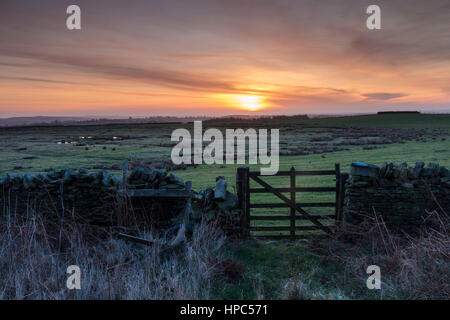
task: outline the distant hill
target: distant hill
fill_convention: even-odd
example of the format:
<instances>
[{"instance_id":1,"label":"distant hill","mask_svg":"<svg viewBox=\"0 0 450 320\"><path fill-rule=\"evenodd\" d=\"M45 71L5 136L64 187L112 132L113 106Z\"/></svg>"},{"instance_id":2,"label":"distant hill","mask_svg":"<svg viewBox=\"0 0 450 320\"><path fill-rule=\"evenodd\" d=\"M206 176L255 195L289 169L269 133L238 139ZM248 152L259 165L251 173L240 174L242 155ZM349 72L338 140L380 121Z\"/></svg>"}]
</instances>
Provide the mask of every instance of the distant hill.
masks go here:
<instances>
[{"instance_id":1,"label":"distant hill","mask_svg":"<svg viewBox=\"0 0 450 320\"><path fill-rule=\"evenodd\" d=\"M308 115L300 114L302 115L234 115L212 118L205 121L210 122L223 122L234 123L247 122L251 120L258 120L262 119L271 120L275 120L296 119L300 119L302 120L309 119Z\"/></svg>"},{"instance_id":2,"label":"distant hill","mask_svg":"<svg viewBox=\"0 0 450 320\"><path fill-rule=\"evenodd\" d=\"M27 126L37 126L72 125L92 125L115 124L128 124L151 123L185 122L191 122L195 120L207 120L212 117L181 117L161 116L141 118L131 118L133 117L119 119L109 118L79 117L68 117L46 116L36 116L34 117L15 117L0 119L0 127Z\"/></svg>"},{"instance_id":3,"label":"distant hill","mask_svg":"<svg viewBox=\"0 0 450 320\"><path fill-rule=\"evenodd\" d=\"M0 127L31 126L51 126L60 125L64 126L73 125L95 125L118 124L134 124L157 123L181 123L192 122L196 120L214 122L245 122L250 120L263 119L281 120L286 119L308 119L308 115L292 115L288 116L284 115L229 115L231 116L213 117L198 116L186 117L160 116L135 118L131 117L127 118L119 118L91 117L87 116L83 117L69 117L47 116L23 117L15 117L0 119Z\"/></svg>"},{"instance_id":4,"label":"distant hill","mask_svg":"<svg viewBox=\"0 0 450 320\"><path fill-rule=\"evenodd\" d=\"M33 117L16 117L6 118L0 119L0 126L23 126L41 124L56 124L64 122L75 122L84 121L92 119L88 117L68 117L46 116L35 116Z\"/></svg>"}]
</instances>

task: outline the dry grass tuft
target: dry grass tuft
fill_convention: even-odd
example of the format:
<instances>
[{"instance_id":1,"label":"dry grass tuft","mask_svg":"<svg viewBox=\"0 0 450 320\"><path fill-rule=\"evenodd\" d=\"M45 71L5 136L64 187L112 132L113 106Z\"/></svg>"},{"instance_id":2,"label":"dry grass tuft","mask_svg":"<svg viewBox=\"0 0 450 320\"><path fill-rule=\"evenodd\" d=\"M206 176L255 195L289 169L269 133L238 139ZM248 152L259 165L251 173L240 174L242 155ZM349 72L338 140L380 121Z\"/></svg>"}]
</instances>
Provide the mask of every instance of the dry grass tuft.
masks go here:
<instances>
[{"instance_id":1,"label":"dry grass tuft","mask_svg":"<svg viewBox=\"0 0 450 320\"><path fill-rule=\"evenodd\" d=\"M227 258L219 260L214 261L212 265L214 266L214 274L224 279L228 282L233 282L241 279L246 270L244 266L238 263L234 257L230 257L232 258Z\"/></svg>"},{"instance_id":2,"label":"dry grass tuft","mask_svg":"<svg viewBox=\"0 0 450 320\"><path fill-rule=\"evenodd\" d=\"M282 288L282 294L281 298L289 300L347 300L348 298L338 289L334 289L332 290L321 287L317 287L313 284L315 281L315 277L317 272L316 268L307 273L300 274L287 280L284 284Z\"/></svg>"}]
</instances>

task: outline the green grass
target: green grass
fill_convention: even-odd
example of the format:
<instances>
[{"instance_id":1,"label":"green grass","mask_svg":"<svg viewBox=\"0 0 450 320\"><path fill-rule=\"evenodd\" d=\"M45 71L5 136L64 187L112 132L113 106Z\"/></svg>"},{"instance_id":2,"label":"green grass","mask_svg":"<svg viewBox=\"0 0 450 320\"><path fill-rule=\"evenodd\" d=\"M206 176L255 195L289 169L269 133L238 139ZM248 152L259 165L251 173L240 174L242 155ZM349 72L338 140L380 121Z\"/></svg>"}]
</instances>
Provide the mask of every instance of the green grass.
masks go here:
<instances>
[{"instance_id":1,"label":"green grass","mask_svg":"<svg viewBox=\"0 0 450 320\"><path fill-rule=\"evenodd\" d=\"M126 159L132 159L149 161L170 158L171 148L157 145L170 143L170 135L173 130L180 127L192 128L192 124L140 124L132 125L34 127L0 128L0 174L4 175L8 172L38 172L48 168L70 168L90 167L96 164L110 165L115 164L119 165ZM428 135L428 142L423 142L394 145L372 150L362 150L362 147L350 147L349 151L325 153L325 160L321 159L321 155L281 157L282 168L288 168L293 165L306 168L329 168L335 162L340 162L343 167L356 160L373 162L390 161L412 161L416 159L427 161L441 161L448 164L448 158L450 122L450 115L370 115L362 116L299 120L263 120L233 125L237 127L263 127L280 128L280 142L284 142L287 148L312 145L311 139L320 136L329 136L329 126L366 127L386 127L410 129L424 129L431 134L436 129L442 130L431 141ZM207 175L196 176L195 183L198 187L210 184L210 179L214 179L216 173L224 173L229 177L236 167L232 165L221 171L218 166L206 166ZM79 136L99 138L105 140L83 139L89 149L72 145L57 144L57 142L68 137L74 141L80 141ZM234 127L226 123L214 123L219 128ZM113 136L129 137L120 141L111 141ZM14 166L24 168L14 170ZM188 172L183 175L188 176L192 173ZM336 142L343 140L337 137ZM205 129L208 123L204 123ZM447 137L445 141L440 140Z\"/></svg>"},{"instance_id":2,"label":"green grass","mask_svg":"<svg viewBox=\"0 0 450 320\"><path fill-rule=\"evenodd\" d=\"M221 283L216 287L215 296L227 299L254 299L258 298L255 291L262 290L265 299L275 299L280 298L279 294L284 280L299 273L317 266L318 261L308 254L303 246L292 246L288 247L280 241L280 245L270 246L266 246L250 240L247 244L242 246L238 249L230 252L237 260L247 268L244 278L238 283Z\"/></svg>"},{"instance_id":3,"label":"green grass","mask_svg":"<svg viewBox=\"0 0 450 320\"><path fill-rule=\"evenodd\" d=\"M342 266L334 262L325 261L307 251L306 244L300 243L292 244L285 241L280 241L276 244L266 245L256 241L248 241L237 248L231 248L229 252L238 262L247 268L243 278L237 282L231 283L218 280L215 284L212 298L221 299L290 299L294 298L301 299L346 299L350 298L367 299L380 299L379 292L367 290L363 272L361 280L347 279ZM286 287L289 282L301 281L308 284L308 296L292 296L288 294Z\"/></svg>"}]
</instances>

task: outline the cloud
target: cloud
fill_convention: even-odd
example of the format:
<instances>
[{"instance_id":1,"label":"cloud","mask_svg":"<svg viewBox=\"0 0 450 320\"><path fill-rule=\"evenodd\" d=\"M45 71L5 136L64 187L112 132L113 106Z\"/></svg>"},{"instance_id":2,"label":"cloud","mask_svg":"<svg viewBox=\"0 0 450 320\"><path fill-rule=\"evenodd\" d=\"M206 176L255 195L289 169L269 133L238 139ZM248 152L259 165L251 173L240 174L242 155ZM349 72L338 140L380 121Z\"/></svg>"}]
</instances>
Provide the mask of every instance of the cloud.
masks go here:
<instances>
[{"instance_id":1,"label":"cloud","mask_svg":"<svg viewBox=\"0 0 450 320\"><path fill-rule=\"evenodd\" d=\"M103 57L81 56L59 55L40 52L7 50L0 49L0 55L11 57L30 59L43 62L67 67L71 69L91 73L99 74L109 78L120 80L122 79L162 85L174 88L204 91L215 91L219 90L227 92L232 92L243 91L235 88L230 82L217 80L205 75L201 75L201 73L195 74L161 68L145 68L128 65L122 62L112 61L107 62L107 58Z\"/></svg>"},{"instance_id":2,"label":"cloud","mask_svg":"<svg viewBox=\"0 0 450 320\"><path fill-rule=\"evenodd\" d=\"M74 85L78 85L83 84L79 82L67 81L57 80L40 78L24 77L16 77L0 76L0 79L10 80L15 81L19 80L20 81L39 82L43 83L60 84Z\"/></svg>"},{"instance_id":3,"label":"cloud","mask_svg":"<svg viewBox=\"0 0 450 320\"><path fill-rule=\"evenodd\" d=\"M371 100L389 100L407 96L407 94L401 93L392 93L382 92L378 92L376 93L369 93L363 94L361 95Z\"/></svg>"},{"instance_id":4,"label":"cloud","mask_svg":"<svg viewBox=\"0 0 450 320\"><path fill-rule=\"evenodd\" d=\"M201 72L191 73L167 69L161 67L157 68L148 68L132 66L106 57L96 57L79 55L75 56L52 54L40 52L26 51L19 51L0 48L0 55L6 56L12 58L30 59L35 61L33 66L40 66L36 61L45 63L47 69L49 63L59 67L52 67L58 70L62 67L66 67L70 70L91 73L115 80L127 80L137 82L157 85L169 88L192 91L203 92L238 94L248 94L263 95L277 99L288 100L309 98L320 99L320 96L327 96L346 95L350 93L346 90L327 87L317 87L301 85L294 86L278 84L274 90L256 89L240 85L235 81L220 80L213 76ZM63 81L33 77L8 77L12 80L16 80L68 84L81 84L78 82Z\"/></svg>"},{"instance_id":5,"label":"cloud","mask_svg":"<svg viewBox=\"0 0 450 320\"><path fill-rule=\"evenodd\" d=\"M0 66L9 67L26 67L30 65L18 63L6 63L0 62Z\"/></svg>"}]
</instances>

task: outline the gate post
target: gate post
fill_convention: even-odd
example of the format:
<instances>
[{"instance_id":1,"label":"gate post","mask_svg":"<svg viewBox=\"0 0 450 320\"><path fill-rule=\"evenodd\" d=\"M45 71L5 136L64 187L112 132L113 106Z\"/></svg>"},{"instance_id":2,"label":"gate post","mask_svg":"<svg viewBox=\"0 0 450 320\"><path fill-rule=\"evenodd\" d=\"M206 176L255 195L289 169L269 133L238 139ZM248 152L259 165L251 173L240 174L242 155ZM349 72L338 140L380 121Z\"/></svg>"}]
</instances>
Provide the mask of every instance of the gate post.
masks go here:
<instances>
[{"instance_id":1,"label":"gate post","mask_svg":"<svg viewBox=\"0 0 450 320\"><path fill-rule=\"evenodd\" d=\"M291 166L290 173L290 195L292 203L296 204L296 179L295 168ZM296 240L295 239L295 219L296 211L295 209L291 207L290 210L290 236L292 241Z\"/></svg>"},{"instance_id":2,"label":"gate post","mask_svg":"<svg viewBox=\"0 0 450 320\"><path fill-rule=\"evenodd\" d=\"M336 184L335 199L335 219L338 220L340 208L340 186L341 176L340 169L340 165L339 163L335 163L335 180Z\"/></svg>"},{"instance_id":3,"label":"gate post","mask_svg":"<svg viewBox=\"0 0 450 320\"><path fill-rule=\"evenodd\" d=\"M241 167L237 169L236 178L236 183L238 199L240 209L240 213L241 235L242 237L246 237L250 236L250 205L249 168L247 167Z\"/></svg>"},{"instance_id":4,"label":"gate post","mask_svg":"<svg viewBox=\"0 0 450 320\"><path fill-rule=\"evenodd\" d=\"M336 218L337 221L342 221L343 219L344 200L345 198L345 185L347 180L349 176L348 173L341 173L339 181L339 206L338 215Z\"/></svg>"}]
</instances>

